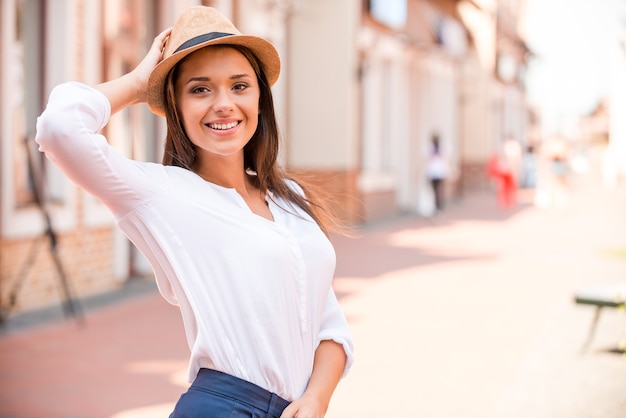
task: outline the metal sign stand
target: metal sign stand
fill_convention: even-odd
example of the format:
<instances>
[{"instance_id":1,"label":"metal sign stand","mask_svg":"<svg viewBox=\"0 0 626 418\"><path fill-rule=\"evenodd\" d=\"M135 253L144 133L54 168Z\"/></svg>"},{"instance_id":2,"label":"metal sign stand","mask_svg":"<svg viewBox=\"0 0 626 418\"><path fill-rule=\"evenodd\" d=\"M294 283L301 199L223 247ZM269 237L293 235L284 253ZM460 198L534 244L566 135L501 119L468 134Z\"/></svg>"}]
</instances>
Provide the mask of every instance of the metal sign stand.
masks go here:
<instances>
[{"instance_id":1,"label":"metal sign stand","mask_svg":"<svg viewBox=\"0 0 626 418\"><path fill-rule=\"evenodd\" d=\"M63 292L64 300L62 305L64 313L68 316L73 316L80 325L84 320L82 310L79 305L78 301L73 298L67 277L60 257L58 251L58 241L57 236L52 226L50 216L45 204L44 191L44 175L41 165L35 164L33 153L39 151L33 150L35 142L25 138L25 144L27 151L28 168L32 181L35 202L43 215L46 228L44 234L48 241L49 245L49 250L52 257ZM0 324L4 323L15 306L17 302L18 294L37 255L42 240L36 239L32 245L30 251L9 292L8 302L7 306L0 306Z\"/></svg>"}]
</instances>

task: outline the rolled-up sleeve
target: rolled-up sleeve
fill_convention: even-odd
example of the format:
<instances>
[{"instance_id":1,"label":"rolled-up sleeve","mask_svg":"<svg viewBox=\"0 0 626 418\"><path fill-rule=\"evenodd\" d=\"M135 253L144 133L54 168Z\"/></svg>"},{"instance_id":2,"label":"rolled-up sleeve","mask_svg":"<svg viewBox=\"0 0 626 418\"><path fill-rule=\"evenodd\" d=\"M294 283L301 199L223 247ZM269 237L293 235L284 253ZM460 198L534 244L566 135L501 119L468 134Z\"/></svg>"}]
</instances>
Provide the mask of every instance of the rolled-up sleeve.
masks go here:
<instances>
[{"instance_id":1,"label":"rolled-up sleeve","mask_svg":"<svg viewBox=\"0 0 626 418\"><path fill-rule=\"evenodd\" d=\"M346 318L343 313L333 290L330 289L325 308L323 320L322 320L318 343L325 340L331 340L342 345L346 356L346 362L342 376L342 378L348 374L354 361L354 351L353 344Z\"/></svg>"}]
</instances>

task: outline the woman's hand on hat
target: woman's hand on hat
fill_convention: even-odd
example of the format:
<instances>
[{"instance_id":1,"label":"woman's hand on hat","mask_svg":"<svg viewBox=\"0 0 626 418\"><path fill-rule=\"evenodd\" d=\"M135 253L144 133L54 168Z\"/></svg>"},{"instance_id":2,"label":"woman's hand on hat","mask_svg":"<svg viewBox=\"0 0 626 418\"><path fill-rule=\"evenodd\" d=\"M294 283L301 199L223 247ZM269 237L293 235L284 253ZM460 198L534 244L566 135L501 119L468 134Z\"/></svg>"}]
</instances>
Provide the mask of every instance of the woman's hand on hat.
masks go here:
<instances>
[{"instance_id":1,"label":"woman's hand on hat","mask_svg":"<svg viewBox=\"0 0 626 418\"><path fill-rule=\"evenodd\" d=\"M139 102L146 102L146 89L148 80L154 68L162 59L164 47L171 32L171 28L168 28L156 36L149 50L143 59L131 73L133 76L138 87L137 90L141 96L138 99Z\"/></svg>"}]
</instances>

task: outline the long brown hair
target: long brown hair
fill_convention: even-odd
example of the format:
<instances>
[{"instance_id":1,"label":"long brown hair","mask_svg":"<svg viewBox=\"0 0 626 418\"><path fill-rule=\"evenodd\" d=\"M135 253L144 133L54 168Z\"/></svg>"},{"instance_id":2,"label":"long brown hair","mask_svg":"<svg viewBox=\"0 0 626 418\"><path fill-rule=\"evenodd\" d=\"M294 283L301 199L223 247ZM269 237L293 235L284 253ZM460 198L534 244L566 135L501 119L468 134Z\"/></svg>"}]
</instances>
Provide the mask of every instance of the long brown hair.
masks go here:
<instances>
[{"instance_id":1,"label":"long brown hair","mask_svg":"<svg viewBox=\"0 0 626 418\"><path fill-rule=\"evenodd\" d=\"M256 172L256 176L251 177L252 182L263 193L269 190L276 196L296 205L312 217L325 233L331 230L342 230L336 217L320 204L318 199L310 186L303 184L303 180L288 176L277 162L280 138L274 107L272 92L261 63L249 49L238 45L220 45L207 48L225 47L232 48L243 54L250 63L256 75L260 90L258 125L255 132L244 148L244 169ZM187 57L177 64L167 76L164 88L167 130L163 160L163 164L182 167L191 171L197 154L196 148L185 132L176 104L175 86L181 64ZM289 180L295 181L305 192L305 197L288 185Z\"/></svg>"}]
</instances>

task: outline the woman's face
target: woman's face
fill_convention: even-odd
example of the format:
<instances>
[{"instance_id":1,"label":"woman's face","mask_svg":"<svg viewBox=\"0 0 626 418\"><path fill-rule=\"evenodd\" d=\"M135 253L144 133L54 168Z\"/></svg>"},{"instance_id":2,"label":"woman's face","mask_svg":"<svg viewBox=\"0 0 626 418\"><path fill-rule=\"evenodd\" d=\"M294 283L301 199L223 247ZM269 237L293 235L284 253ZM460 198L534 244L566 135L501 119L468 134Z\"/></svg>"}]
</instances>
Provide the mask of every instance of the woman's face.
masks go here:
<instances>
[{"instance_id":1,"label":"woman's face","mask_svg":"<svg viewBox=\"0 0 626 418\"><path fill-rule=\"evenodd\" d=\"M227 47L207 47L193 53L181 63L175 83L176 101L187 136L196 147L200 161L216 156L227 157L243 153L243 149L256 131L258 123L260 90L254 70L245 56L237 50Z\"/></svg>"}]
</instances>

